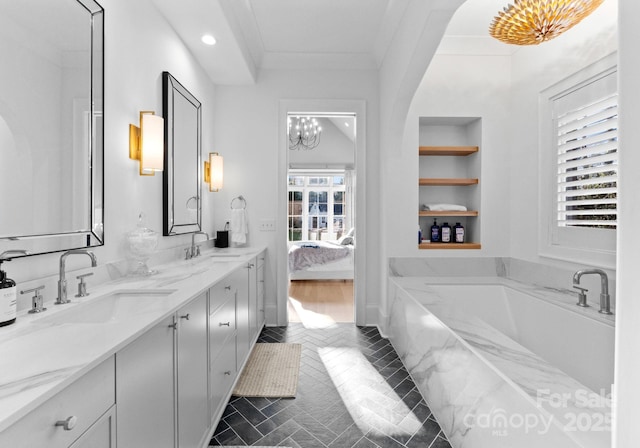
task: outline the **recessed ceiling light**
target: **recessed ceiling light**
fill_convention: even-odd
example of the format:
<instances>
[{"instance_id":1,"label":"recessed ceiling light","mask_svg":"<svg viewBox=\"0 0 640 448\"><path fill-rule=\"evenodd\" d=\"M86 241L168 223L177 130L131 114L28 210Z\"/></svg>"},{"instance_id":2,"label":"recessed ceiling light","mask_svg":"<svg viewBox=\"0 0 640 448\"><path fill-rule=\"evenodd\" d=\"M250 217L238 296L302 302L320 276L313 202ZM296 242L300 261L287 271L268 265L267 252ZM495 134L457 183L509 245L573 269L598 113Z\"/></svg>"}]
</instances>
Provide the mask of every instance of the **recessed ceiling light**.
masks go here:
<instances>
[{"instance_id":1,"label":"recessed ceiling light","mask_svg":"<svg viewBox=\"0 0 640 448\"><path fill-rule=\"evenodd\" d=\"M216 44L216 40L213 36L209 34L206 34L201 37L202 42L208 45L214 45Z\"/></svg>"},{"instance_id":2,"label":"recessed ceiling light","mask_svg":"<svg viewBox=\"0 0 640 448\"><path fill-rule=\"evenodd\" d=\"M350 126L348 122L346 122L344 123L346 127L349 127Z\"/></svg>"}]
</instances>

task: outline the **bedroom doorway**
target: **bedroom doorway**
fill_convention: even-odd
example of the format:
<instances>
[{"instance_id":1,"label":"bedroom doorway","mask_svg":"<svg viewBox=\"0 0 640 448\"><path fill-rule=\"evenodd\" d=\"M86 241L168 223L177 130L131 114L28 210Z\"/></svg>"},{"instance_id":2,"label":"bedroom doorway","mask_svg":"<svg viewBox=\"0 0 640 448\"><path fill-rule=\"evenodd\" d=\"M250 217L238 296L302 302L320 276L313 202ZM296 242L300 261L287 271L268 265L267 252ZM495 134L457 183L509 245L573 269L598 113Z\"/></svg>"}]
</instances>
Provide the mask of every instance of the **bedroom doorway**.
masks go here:
<instances>
[{"instance_id":1,"label":"bedroom doorway","mask_svg":"<svg viewBox=\"0 0 640 448\"><path fill-rule=\"evenodd\" d=\"M297 114L289 113L288 118L289 143L287 181L287 217L288 275L289 281L287 311L289 322L302 322L306 327L321 328L340 322L355 322L354 292L356 184L355 156L356 152L356 114Z\"/></svg>"}]
</instances>

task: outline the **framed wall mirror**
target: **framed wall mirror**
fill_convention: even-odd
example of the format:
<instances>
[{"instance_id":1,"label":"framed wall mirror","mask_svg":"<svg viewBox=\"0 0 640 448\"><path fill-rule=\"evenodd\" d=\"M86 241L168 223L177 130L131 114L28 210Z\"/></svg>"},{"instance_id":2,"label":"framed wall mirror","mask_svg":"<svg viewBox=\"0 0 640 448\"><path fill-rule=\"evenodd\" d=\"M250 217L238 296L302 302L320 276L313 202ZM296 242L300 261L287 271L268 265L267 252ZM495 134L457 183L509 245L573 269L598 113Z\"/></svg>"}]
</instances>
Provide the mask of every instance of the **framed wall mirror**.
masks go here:
<instances>
[{"instance_id":1,"label":"framed wall mirror","mask_svg":"<svg viewBox=\"0 0 640 448\"><path fill-rule=\"evenodd\" d=\"M165 124L165 159L163 175L163 235L167 236L194 232L201 230L201 173L202 169L201 154L201 103L181 84L169 72L163 72L163 109Z\"/></svg>"},{"instance_id":2,"label":"framed wall mirror","mask_svg":"<svg viewBox=\"0 0 640 448\"><path fill-rule=\"evenodd\" d=\"M0 215L0 253L9 250L25 250L32 255L104 244L103 219L103 130L104 10L94 0L0 0L0 58L2 65L0 72L0 190L2 197L2 211Z\"/></svg>"}]
</instances>

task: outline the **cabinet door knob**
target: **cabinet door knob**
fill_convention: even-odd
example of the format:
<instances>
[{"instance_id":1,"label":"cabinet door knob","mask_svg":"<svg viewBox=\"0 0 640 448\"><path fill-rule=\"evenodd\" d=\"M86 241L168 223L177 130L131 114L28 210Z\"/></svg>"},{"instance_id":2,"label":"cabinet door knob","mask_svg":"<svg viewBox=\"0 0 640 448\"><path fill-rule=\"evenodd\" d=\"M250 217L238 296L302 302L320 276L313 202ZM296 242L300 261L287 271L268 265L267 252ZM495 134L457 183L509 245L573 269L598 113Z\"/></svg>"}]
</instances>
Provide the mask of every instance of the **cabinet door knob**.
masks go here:
<instances>
[{"instance_id":1,"label":"cabinet door knob","mask_svg":"<svg viewBox=\"0 0 640 448\"><path fill-rule=\"evenodd\" d=\"M230 286L225 286L225 288L224 289L228 291L232 290L231 289L231 286L229 285Z\"/></svg>"},{"instance_id":2,"label":"cabinet door knob","mask_svg":"<svg viewBox=\"0 0 640 448\"><path fill-rule=\"evenodd\" d=\"M69 431L73 429L76 426L77 422L77 417L75 416L71 416L64 420L56 421L55 426L62 426L65 431Z\"/></svg>"},{"instance_id":3,"label":"cabinet door knob","mask_svg":"<svg viewBox=\"0 0 640 448\"><path fill-rule=\"evenodd\" d=\"M182 319L190 320L190 314L188 313L185 315L180 316L181 320Z\"/></svg>"},{"instance_id":4,"label":"cabinet door knob","mask_svg":"<svg viewBox=\"0 0 640 448\"><path fill-rule=\"evenodd\" d=\"M175 331L177 328L177 323L173 323L168 325L169 328L173 328Z\"/></svg>"},{"instance_id":5,"label":"cabinet door knob","mask_svg":"<svg viewBox=\"0 0 640 448\"><path fill-rule=\"evenodd\" d=\"M219 326L228 326L228 327L230 326L230 322L221 322L220 321Z\"/></svg>"},{"instance_id":6,"label":"cabinet door knob","mask_svg":"<svg viewBox=\"0 0 640 448\"><path fill-rule=\"evenodd\" d=\"M231 371L225 371L224 374L225 376L229 376L231 375Z\"/></svg>"}]
</instances>

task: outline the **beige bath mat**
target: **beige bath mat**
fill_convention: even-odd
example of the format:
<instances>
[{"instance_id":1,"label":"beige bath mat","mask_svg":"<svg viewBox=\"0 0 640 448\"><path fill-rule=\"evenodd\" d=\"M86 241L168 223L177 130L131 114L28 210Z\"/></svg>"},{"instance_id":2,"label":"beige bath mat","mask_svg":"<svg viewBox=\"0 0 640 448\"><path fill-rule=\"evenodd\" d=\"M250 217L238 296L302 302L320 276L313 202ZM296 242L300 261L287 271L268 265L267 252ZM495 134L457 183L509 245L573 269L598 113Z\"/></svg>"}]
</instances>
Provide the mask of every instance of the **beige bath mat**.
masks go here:
<instances>
[{"instance_id":1,"label":"beige bath mat","mask_svg":"<svg viewBox=\"0 0 640 448\"><path fill-rule=\"evenodd\" d=\"M237 396L250 397L288 398L296 396L299 373L301 350L301 344L278 343L256 343L246 365L233 391L233 395Z\"/></svg>"}]
</instances>

